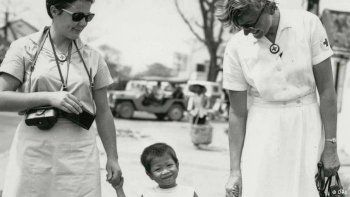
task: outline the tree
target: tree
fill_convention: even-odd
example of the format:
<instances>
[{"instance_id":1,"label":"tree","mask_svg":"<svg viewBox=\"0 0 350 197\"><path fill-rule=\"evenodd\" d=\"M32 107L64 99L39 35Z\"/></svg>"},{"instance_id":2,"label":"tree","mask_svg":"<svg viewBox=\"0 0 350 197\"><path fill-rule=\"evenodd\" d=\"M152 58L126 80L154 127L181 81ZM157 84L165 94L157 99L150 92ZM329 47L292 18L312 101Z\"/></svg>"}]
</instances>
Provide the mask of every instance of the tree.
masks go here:
<instances>
[{"instance_id":1,"label":"tree","mask_svg":"<svg viewBox=\"0 0 350 197\"><path fill-rule=\"evenodd\" d=\"M174 70L160 63L154 63L150 65L149 64L146 71L137 74L136 77L152 76L163 77L172 77L174 72L175 72Z\"/></svg>"},{"instance_id":2,"label":"tree","mask_svg":"<svg viewBox=\"0 0 350 197\"><path fill-rule=\"evenodd\" d=\"M217 52L218 52L219 47L223 41L223 35L224 29L222 24L216 19L215 12L215 3L219 0L198 0L201 16L202 22L200 23L196 21L192 21L186 16L182 10L179 5L179 0L174 0L175 5L178 12L181 17L190 30L198 40L204 44L208 52L210 57L209 64L209 70L207 79L210 81L215 81L218 72L220 68L217 64L218 56ZM203 33L198 33L198 27Z\"/></svg>"},{"instance_id":3,"label":"tree","mask_svg":"<svg viewBox=\"0 0 350 197\"><path fill-rule=\"evenodd\" d=\"M126 80L130 78L131 68L130 66L126 66L121 64L120 61L121 52L116 49L111 47L108 45L102 45L98 48L102 51L103 55L104 58L109 69L111 75L113 79L117 78L119 80Z\"/></svg>"}]
</instances>

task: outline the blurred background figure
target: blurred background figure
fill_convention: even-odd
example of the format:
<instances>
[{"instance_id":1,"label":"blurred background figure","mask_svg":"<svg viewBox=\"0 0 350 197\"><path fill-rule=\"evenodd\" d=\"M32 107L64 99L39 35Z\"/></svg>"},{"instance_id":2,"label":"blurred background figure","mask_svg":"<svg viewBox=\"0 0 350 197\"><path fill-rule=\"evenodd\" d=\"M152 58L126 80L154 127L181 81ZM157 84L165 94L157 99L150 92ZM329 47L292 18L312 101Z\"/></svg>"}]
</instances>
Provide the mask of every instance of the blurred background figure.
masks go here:
<instances>
[{"instance_id":1,"label":"blurred background figure","mask_svg":"<svg viewBox=\"0 0 350 197\"><path fill-rule=\"evenodd\" d=\"M207 115L209 108L210 105L209 98L205 95L206 89L203 85L196 84L189 86L190 91L194 93L194 95L189 98L188 104L188 108L187 108L189 112L192 117L192 124L197 124L201 125L206 124Z\"/></svg>"}]
</instances>

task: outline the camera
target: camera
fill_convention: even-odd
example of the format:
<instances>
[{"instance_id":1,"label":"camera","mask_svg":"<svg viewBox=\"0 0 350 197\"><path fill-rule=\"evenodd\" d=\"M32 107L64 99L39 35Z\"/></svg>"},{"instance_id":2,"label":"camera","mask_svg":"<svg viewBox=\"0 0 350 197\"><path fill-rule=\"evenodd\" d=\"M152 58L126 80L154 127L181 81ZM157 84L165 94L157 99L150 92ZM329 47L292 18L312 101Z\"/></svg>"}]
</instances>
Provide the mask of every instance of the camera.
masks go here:
<instances>
[{"instance_id":1,"label":"camera","mask_svg":"<svg viewBox=\"0 0 350 197\"><path fill-rule=\"evenodd\" d=\"M42 106L33 108L27 110L25 120L26 125L31 126L36 126L40 129L42 130L46 130L50 129L54 126L57 121L58 117L58 109L55 108L51 106Z\"/></svg>"}]
</instances>

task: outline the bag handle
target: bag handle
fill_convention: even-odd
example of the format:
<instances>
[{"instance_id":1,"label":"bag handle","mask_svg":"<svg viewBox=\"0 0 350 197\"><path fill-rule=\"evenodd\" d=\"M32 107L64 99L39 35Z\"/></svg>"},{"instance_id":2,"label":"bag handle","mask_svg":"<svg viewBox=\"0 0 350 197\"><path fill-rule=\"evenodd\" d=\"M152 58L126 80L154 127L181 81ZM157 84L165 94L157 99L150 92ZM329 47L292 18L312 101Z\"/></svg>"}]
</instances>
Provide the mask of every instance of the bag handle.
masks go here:
<instances>
[{"instance_id":1,"label":"bag handle","mask_svg":"<svg viewBox=\"0 0 350 197\"><path fill-rule=\"evenodd\" d=\"M323 168L323 164L322 162L318 162L317 165L318 169L318 173L316 175L316 186L319 192L324 192L324 191L326 187L324 172Z\"/></svg>"}]
</instances>

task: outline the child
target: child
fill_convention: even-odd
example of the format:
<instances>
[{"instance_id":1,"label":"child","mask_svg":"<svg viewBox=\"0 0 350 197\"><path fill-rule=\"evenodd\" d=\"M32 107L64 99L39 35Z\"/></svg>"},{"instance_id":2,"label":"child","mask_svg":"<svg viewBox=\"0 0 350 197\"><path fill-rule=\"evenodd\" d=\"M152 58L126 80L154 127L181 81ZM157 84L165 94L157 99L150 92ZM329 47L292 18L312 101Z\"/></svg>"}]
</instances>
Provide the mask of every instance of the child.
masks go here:
<instances>
[{"instance_id":1,"label":"child","mask_svg":"<svg viewBox=\"0 0 350 197\"><path fill-rule=\"evenodd\" d=\"M145 148L141 156L141 162L145 169L147 175L158 184L158 186L147 189L143 192L141 197L198 197L198 196L192 187L184 186L177 185L176 180L178 174L179 168L179 163L175 152L173 148L168 145L164 143L156 143ZM125 195L122 187L123 185L123 178L119 185L115 186L114 187L117 193L117 197L125 197Z\"/></svg>"},{"instance_id":2,"label":"child","mask_svg":"<svg viewBox=\"0 0 350 197\"><path fill-rule=\"evenodd\" d=\"M177 185L176 180L178 174L179 168L179 163L175 152L173 148L168 145L164 143L156 143L152 145L145 148L141 156L141 162L145 169L147 175L159 185L152 188L147 189L143 192L142 197L198 197L196 193L192 187L184 186Z\"/></svg>"}]
</instances>

